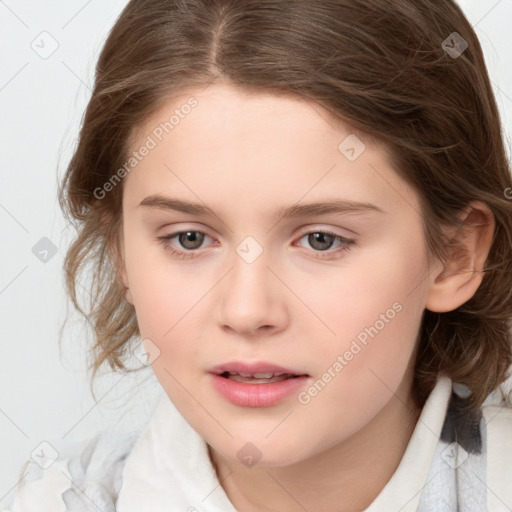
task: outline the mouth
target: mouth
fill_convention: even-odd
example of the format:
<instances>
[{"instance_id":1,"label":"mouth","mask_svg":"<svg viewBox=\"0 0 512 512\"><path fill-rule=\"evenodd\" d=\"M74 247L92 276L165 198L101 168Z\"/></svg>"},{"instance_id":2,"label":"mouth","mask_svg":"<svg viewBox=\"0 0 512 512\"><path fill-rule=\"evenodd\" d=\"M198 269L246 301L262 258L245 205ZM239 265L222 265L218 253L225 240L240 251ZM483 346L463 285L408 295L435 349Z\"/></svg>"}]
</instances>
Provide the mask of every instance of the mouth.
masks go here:
<instances>
[{"instance_id":1,"label":"mouth","mask_svg":"<svg viewBox=\"0 0 512 512\"><path fill-rule=\"evenodd\" d=\"M247 362L233 361L213 367L210 372L225 378L239 382L248 383L266 383L279 382L285 380L304 376L309 377L307 373L283 367L272 363L262 362Z\"/></svg>"},{"instance_id":2,"label":"mouth","mask_svg":"<svg viewBox=\"0 0 512 512\"><path fill-rule=\"evenodd\" d=\"M230 362L213 368L208 372L211 374L213 387L226 399L237 406L250 407L268 407L278 404L304 387L309 380L310 375L301 371L289 369L269 363Z\"/></svg>"},{"instance_id":3,"label":"mouth","mask_svg":"<svg viewBox=\"0 0 512 512\"><path fill-rule=\"evenodd\" d=\"M279 382L300 377L305 375L303 375L284 373L275 373L271 372L250 374L251 373L242 373L226 371L218 374L222 377L234 381L249 384L261 384Z\"/></svg>"}]
</instances>

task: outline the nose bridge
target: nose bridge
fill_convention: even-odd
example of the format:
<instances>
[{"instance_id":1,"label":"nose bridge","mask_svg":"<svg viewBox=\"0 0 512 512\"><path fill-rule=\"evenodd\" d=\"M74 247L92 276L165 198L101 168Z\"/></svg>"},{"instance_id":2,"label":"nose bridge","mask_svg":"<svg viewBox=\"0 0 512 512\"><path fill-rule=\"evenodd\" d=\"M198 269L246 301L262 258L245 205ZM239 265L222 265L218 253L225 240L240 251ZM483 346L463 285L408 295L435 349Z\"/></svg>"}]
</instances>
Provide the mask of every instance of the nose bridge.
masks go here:
<instances>
[{"instance_id":1,"label":"nose bridge","mask_svg":"<svg viewBox=\"0 0 512 512\"><path fill-rule=\"evenodd\" d=\"M228 275L222 288L221 313L220 323L229 326L233 329L240 332L252 332L262 326L274 326L279 323L280 300L275 282L276 278L270 270L269 252L252 236L246 236L235 249L235 253L231 259L232 268Z\"/></svg>"},{"instance_id":2,"label":"nose bridge","mask_svg":"<svg viewBox=\"0 0 512 512\"><path fill-rule=\"evenodd\" d=\"M243 303L247 300L256 300L261 301L266 292L269 292L272 287L268 283L271 273L267 267L269 264L269 251L265 249L262 243L258 242L254 236L248 235L236 246L232 261L233 268L230 277L228 278L230 289L229 293L231 297L237 296L239 300Z\"/></svg>"}]
</instances>

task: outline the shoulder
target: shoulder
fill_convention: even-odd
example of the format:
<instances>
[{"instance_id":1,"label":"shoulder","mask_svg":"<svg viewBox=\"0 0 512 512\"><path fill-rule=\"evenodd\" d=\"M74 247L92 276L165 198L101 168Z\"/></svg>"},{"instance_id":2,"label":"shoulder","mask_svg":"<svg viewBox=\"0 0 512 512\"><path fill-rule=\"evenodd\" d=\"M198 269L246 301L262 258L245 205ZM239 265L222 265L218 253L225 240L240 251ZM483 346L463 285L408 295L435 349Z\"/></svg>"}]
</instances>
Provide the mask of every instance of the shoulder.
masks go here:
<instances>
[{"instance_id":1,"label":"shoulder","mask_svg":"<svg viewBox=\"0 0 512 512\"><path fill-rule=\"evenodd\" d=\"M1 510L3 512L41 512L50 509L56 512L66 512L66 508L65 503L62 499L62 495L70 488L70 476L67 467L67 459L58 459L45 469L41 468L37 463L32 460L26 461L22 467L19 476L19 481L15 489L14 499L9 508Z\"/></svg>"},{"instance_id":2,"label":"shoulder","mask_svg":"<svg viewBox=\"0 0 512 512\"><path fill-rule=\"evenodd\" d=\"M486 483L488 488L493 490L489 493L488 504L489 510L512 510L512 409L510 406L496 405L488 405L483 408L483 415L485 424L484 429L484 436L486 443L487 460L486 475Z\"/></svg>"},{"instance_id":3,"label":"shoulder","mask_svg":"<svg viewBox=\"0 0 512 512\"><path fill-rule=\"evenodd\" d=\"M463 510L467 512L479 512L483 510L512 510L512 409L509 402L501 392L493 394L478 410L465 408L463 397L454 389L451 394L446 410L442 430L432 460L428 478L421 500L420 511L432 511L435 504L442 504L444 510Z\"/></svg>"},{"instance_id":4,"label":"shoulder","mask_svg":"<svg viewBox=\"0 0 512 512\"><path fill-rule=\"evenodd\" d=\"M487 447L490 457L498 456L500 460L508 459L510 465L512 462L512 375L504 382L491 394L487 398L482 407L483 425L483 434L486 440Z\"/></svg>"},{"instance_id":5,"label":"shoulder","mask_svg":"<svg viewBox=\"0 0 512 512\"><path fill-rule=\"evenodd\" d=\"M105 512L115 512L115 502L122 483L122 472L124 463L139 435L138 432L120 435L103 431L85 442L69 444L62 448L59 453L48 444L48 453L42 462L30 459L24 463L18 477L19 481L10 507L0 512L41 512L51 510L55 512L101 510Z\"/></svg>"},{"instance_id":6,"label":"shoulder","mask_svg":"<svg viewBox=\"0 0 512 512\"><path fill-rule=\"evenodd\" d=\"M442 445L437 466L447 471L449 465L454 471L458 503L465 510L512 510L512 409L510 401L511 394L502 388L491 394L478 411L469 411L464 408L459 397L453 394L450 401L441 438ZM478 506L472 509L478 501Z\"/></svg>"},{"instance_id":7,"label":"shoulder","mask_svg":"<svg viewBox=\"0 0 512 512\"><path fill-rule=\"evenodd\" d=\"M511 439L512 431L512 378L504 382L500 387L490 394L478 410L468 409L465 405L464 396L454 388L451 394L440 439L450 443L456 442L469 453L480 454L489 442L507 443ZM512 452L506 454L512 457Z\"/></svg>"}]
</instances>

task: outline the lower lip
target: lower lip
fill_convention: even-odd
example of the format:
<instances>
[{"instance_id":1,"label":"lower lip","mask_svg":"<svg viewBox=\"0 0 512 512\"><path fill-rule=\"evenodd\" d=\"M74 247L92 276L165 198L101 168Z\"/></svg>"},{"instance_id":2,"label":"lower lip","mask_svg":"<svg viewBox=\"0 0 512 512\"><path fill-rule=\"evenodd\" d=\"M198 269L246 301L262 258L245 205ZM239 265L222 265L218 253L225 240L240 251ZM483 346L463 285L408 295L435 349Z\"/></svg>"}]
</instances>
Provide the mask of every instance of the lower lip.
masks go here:
<instances>
[{"instance_id":1,"label":"lower lip","mask_svg":"<svg viewBox=\"0 0 512 512\"><path fill-rule=\"evenodd\" d=\"M282 381L270 383L252 384L238 382L221 376L216 374L209 374L212 376L213 386L222 396L235 405L247 407L269 407L275 405L300 389L304 386L309 377L303 376L286 379Z\"/></svg>"}]
</instances>

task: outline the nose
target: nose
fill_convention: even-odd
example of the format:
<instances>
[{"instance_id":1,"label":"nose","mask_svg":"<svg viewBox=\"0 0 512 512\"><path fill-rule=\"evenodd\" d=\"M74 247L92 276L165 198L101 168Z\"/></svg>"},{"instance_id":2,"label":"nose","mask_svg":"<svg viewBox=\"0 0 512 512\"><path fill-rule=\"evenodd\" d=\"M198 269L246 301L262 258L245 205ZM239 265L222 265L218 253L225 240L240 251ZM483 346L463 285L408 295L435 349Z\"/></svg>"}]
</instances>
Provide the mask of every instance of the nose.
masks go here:
<instances>
[{"instance_id":1,"label":"nose","mask_svg":"<svg viewBox=\"0 0 512 512\"><path fill-rule=\"evenodd\" d=\"M286 296L291 294L276 275L275 271L269 267L265 251L254 261L249 263L237 254L233 259L233 266L220 284L218 291L220 295L218 312L221 328L227 332L235 333L241 336L254 338L276 333L285 328L289 319Z\"/></svg>"}]
</instances>

